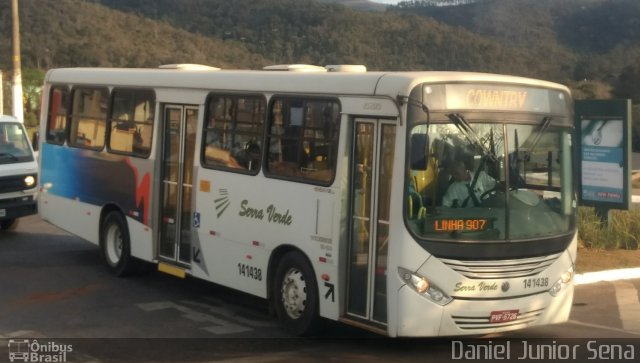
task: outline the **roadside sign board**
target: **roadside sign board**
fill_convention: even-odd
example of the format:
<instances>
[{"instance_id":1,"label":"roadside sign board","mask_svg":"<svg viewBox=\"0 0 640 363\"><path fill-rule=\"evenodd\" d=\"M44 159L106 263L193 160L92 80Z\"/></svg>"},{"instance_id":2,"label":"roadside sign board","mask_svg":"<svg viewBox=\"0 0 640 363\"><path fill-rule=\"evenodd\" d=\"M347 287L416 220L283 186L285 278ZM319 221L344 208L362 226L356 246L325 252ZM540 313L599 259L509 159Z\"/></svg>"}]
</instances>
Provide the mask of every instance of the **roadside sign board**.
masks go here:
<instances>
[{"instance_id":1,"label":"roadside sign board","mask_svg":"<svg viewBox=\"0 0 640 363\"><path fill-rule=\"evenodd\" d=\"M604 209L617 209L628 210L631 203L630 183L631 165L631 100L580 100L575 102L576 158L578 193L579 204Z\"/></svg>"}]
</instances>

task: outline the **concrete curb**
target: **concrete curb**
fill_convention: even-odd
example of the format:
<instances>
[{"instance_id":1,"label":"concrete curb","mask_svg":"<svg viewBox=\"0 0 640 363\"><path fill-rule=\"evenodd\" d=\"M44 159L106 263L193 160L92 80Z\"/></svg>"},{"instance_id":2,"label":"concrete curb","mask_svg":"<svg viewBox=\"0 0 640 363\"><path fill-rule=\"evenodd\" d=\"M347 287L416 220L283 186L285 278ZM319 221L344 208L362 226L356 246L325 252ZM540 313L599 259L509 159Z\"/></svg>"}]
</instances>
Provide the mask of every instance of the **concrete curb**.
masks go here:
<instances>
[{"instance_id":1,"label":"concrete curb","mask_svg":"<svg viewBox=\"0 0 640 363\"><path fill-rule=\"evenodd\" d=\"M582 273L583 274L576 274L575 279L575 284L578 285L589 284L599 282L614 281L628 279L636 279L640 278L640 268L628 268L624 269L621 269L602 271Z\"/></svg>"}]
</instances>

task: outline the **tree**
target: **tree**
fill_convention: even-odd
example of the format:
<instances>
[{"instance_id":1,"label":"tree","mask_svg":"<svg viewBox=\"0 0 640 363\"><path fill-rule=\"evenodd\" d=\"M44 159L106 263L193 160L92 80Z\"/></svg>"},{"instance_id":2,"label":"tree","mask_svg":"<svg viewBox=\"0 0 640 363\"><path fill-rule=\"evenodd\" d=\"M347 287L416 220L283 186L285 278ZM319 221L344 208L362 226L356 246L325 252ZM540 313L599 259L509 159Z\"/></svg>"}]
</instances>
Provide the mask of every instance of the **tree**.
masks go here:
<instances>
[{"instance_id":1,"label":"tree","mask_svg":"<svg viewBox=\"0 0 640 363\"><path fill-rule=\"evenodd\" d=\"M640 64L636 63L632 63L624 68L618 78L614 88L613 93L616 97L633 99L632 100L634 104L640 103Z\"/></svg>"},{"instance_id":2,"label":"tree","mask_svg":"<svg viewBox=\"0 0 640 363\"><path fill-rule=\"evenodd\" d=\"M40 105L41 91L45 73L44 71L35 69L25 69L23 73L23 93L24 115L24 125L30 127L37 126L40 112Z\"/></svg>"}]
</instances>

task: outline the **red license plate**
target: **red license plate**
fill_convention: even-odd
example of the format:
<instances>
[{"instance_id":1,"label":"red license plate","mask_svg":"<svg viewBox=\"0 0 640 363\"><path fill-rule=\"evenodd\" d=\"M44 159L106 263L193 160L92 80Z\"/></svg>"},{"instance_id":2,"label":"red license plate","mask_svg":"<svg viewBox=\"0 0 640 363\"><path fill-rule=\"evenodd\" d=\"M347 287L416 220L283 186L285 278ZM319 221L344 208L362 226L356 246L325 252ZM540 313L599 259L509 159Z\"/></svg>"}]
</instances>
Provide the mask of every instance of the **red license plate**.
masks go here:
<instances>
[{"instance_id":1,"label":"red license plate","mask_svg":"<svg viewBox=\"0 0 640 363\"><path fill-rule=\"evenodd\" d=\"M503 310L501 311L492 311L490 315L490 323L499 323L512 321L517 320L519 312L519 310Z\"/></svg>"}]
</instances>

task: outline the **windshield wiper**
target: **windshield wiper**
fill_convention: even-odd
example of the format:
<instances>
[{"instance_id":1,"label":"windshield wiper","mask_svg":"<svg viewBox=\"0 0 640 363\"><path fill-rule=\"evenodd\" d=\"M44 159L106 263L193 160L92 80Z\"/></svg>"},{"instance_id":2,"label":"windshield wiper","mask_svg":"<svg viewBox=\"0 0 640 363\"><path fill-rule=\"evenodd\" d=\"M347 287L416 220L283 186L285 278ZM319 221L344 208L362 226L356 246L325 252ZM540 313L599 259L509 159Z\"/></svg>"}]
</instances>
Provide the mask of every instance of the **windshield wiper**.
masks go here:
<instances>
[{"instance_id":1,"label":"windshield wiper","mask_svg":"<svg viewBox=\"0 0 640 363\"><path fill-rule=\"evenodd\" d=\"M498 162L498 158L495 151L495 146L493 133L493 129L490 130L489 137L489 141L490 147L487 147L470 125L461 114L448 114L447 116L455 125L470 143L474 144L479 148L483 155L480 165L476 169L469 185L471 189L474 189L476 185L481 172L490 159L490 165L496 166ZM473 201L475 206L479 205L479 203L474 197ZM493 174L496 175L495 168ZM474 192L469 195L474 196Z\"/></svg>"},{"instance_id":2,"label":"windshield wiper","mask_svg":"<svg viewBox=\"0 0 640 363\"><path fill-rule=\"evenodd\" d=\"M531 155L537 146L542 137L544 133L549 127L553 119L549 116L545 116L542 121L538 130L532 141L531 145L525 153L524 158L525 161L529 161Z\"/></svg>"},{"instance_id":3,"label":"windshield wiper","mask_svg":"<svg viewBox=\"0 0 640 363\"><path fill-rule=\"evenodd\" d=\"M465 119L462 115L456 113L454 114L448 114L447 116L467 139L470 142L480 148L483 155L493 161L497 161L497 157L495 154L495 148L493 147L490 149L485 146L482 142L480 138L475 131ZM493 143L493 136L491 133L491 140Z\"/></svg>"}]
</instances>

